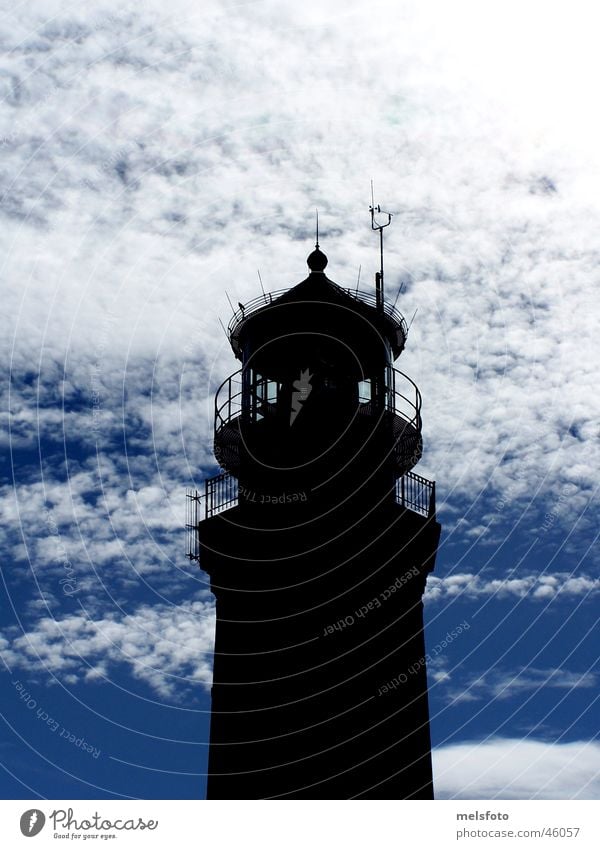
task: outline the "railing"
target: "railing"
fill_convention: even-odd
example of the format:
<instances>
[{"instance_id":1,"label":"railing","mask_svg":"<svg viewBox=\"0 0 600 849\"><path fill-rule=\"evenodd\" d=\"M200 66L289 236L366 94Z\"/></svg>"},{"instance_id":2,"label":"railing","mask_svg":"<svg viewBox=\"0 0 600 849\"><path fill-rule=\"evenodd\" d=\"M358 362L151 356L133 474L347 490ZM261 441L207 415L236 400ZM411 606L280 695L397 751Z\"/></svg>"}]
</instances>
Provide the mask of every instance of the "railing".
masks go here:
<instances>
[{"instance_id":1,"label":"railing","mask_svg":"<svg viewBox=\"0 0 600 849\"><path fill-rule=\"evenodd\" d=\"M238 496L238 483L237 479L228 473L222 473L205 481L205 491L204 495L205 511L205 518L209 518L212 516L237 504Z\"/></svg>"},{"instance_id":2,"label":"railing","mask_svg":"<svg viewBox=\"0 0 600 849\"><path fill-rule=\"evenodd\" d=\"M241 323L252 314L266 306L270 305L279 297L295 287L288 287L258 296L245 304L235 311L228 325L228 335L232 341L236 337ZM400 330L405 341L408 334L408 327L405 318L396 307L387 302L383 302L383 313L389 317ZM373 308L377 307L377 294L356 289L346 289L335 284L339 290L352 298Z\"/></svg>"},{"instance_id":3,"label":"railing","mask_svg":"<svg viewBox=\"0 0 600 849\"><path fill-rule=\"evenodd\" d=\"M435 518L436 513L435 494L435 481L431 481L412 472L408 472L396 481L396 502L400 505L429 518Z\"/></svg>"},{"instance_id":4,"label":"railing","mask_svg":"<svg viewBox=\"0 0 600 849\"><path fill-rule=\"evenodd\" d=\"M202 521L238 505L238 479L226 473L222 473L205 481L203 495L197 490L190 489L187 491L186 514L186 527L188 534L188 557L193 560L199 560L198 524ZM429 518L435 518L436 513L435 494L435 482L413 473L408 472L396 481L395 492L396 503L414 512Z\"/></svg>"},{"instance_id":5,"label":"railing","mask_svg":"<svg viewBox=\"0 0 600 849\"><path fill-rule=\"evenodd\" d=\"M232 420L241 415L242 409L242 370L240 369L224 380L215 393L215 406L214 429L215 434L219 432L221 428Z\"/></svg>"},{"instance_id":6,"label":"railing","mask_svg":"<svg viewBox=\"0 0 600 849\"><path fill-rule=\"evenodd\" d=\"M255 420L274 408L277 401L277 396L271 397L262 391L248 392L247 411L243 407L242 369L240 369L222 382L215 395L215 435L224 426L241 415L243 411L247 412L249 420ZM389 369L388 384L385 388L385 408L401 418L420 433L422 427L421 412L422 400L420 391L412 379L398 369ZM373 402L373 387L371 381L361 381L358 386L359 411L368 414L376 411L371 406ZM370 385L369 394L366 394L366 384ZM264 378L265 385L272 383Z\"/></svg>"},{"instance_id":7,"label":"railing","mask_svg":"<svg viewBox=\"0 0 600 849\"><path fill-rule=\"evenodd\" d=\"M421 394L417 386L412 379L398 369L391 369L391 386L386 388L388 393L387 404L389 410L409 422L419 433L422 428L421 412L422 402ZM410 397L399 391L398 386L399 382L403 389Z\"/></svg>"},{"instance_id":8,"label":"railing","mask_svg":"<svg viewBox=\"0 0 600 849\"><path fill-rule=\"evenodd\" d=\"M187 557L191 560L199 560L199 547L198 526L201 521L238 505L238 479L227 473L222 473L204 481L204 494L195 489L188 489L186 495Z\"/></svg>"},{"instance_id":9,"label":"railing","mask_svg":"<svg viewBox=\"0 0 600 849\"><path fill-rule=\"evenodd\" d=\"M201 496L197 490L188 489L186 492L186 517L187 551L186 556L191 560L199 561L199 546L198 525L200 521L201 508L200 506Z\"/></svg>"},{"instance_id":10,"label":"railing","mask_svg":"<svg viewBox=\"0 0 600 849\"><path fill-rule=\"evenodd\" d=\"M383 301L383 311L401 330L405 341L408 334L408 326L404 317L396 307L388 302ZM354 289L342 289L345 293L356 300L366 304L375 308L377 307L377 294Z\"/></svg>"}]
</instances>

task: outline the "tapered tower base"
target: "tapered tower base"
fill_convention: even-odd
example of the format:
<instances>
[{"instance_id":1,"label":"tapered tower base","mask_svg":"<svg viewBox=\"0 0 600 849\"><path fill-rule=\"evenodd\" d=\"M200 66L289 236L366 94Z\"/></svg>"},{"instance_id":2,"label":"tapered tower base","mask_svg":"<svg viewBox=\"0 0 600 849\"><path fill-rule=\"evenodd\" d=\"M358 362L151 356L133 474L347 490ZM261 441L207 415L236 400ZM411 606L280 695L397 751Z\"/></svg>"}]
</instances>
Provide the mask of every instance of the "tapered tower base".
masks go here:
<instances>
[{"instance_id":1,"label":"tapered tower base","mask_svg":"<svg viewBox=\"0 0 600 849\"><path fill-rule=\"evenodd\" d=\"M208 784L208 798L301 798L334 799L359 798L428 799L433 798L422 603L426 574L432 569L440 531L440 524L395 504L382 505L362 516L348 505L327 516L310 518L310 509L301 501L295 509L265 506L241 505L200 523L201 559L218 602Z\"/></svg>"}]
</instances>

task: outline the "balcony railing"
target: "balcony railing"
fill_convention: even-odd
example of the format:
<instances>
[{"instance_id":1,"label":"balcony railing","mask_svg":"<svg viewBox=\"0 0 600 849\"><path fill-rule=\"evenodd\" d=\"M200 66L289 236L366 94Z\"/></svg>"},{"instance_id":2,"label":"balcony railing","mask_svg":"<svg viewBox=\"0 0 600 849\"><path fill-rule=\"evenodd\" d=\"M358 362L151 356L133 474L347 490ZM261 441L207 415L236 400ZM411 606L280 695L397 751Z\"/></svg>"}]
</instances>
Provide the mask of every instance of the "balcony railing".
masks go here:
<instances>
[{"instance_id":1,"label":"balcony railing","mask_svg":"<svg viewBox=\"0 0 600 849\"><path fill-rule=\"evenodd\" d=\"M187 549L186 556L191 560L199 561L200 557L198 526L201 520L205 518L201 505L201 496L198 490L192 489L186 490L186 523Z\"/></svg>"},{"instance_id":2,"label":"balcony railing","mask_svg":"<svg viewBox=\"0 0 600 849\"><path fill-rule=\"evenodd\" d=\"M237 339L241 324L251 315L261 309L272 304L274 300L289 291L293 286L258 296L245 304L235 311L228 325L227 331L234 350L239 354ZM394 324L399 335L398 339L402 338L405 343L408 333L408 328L405 318L396 307L388 302L383 302L383 312ZM377 307L377 297L375 293L354 289L348 289L337 286L340 291L357 301L372 307Z\"/></svg>"},{"instance_id":3,"label":"balcony railing","mask_svg":"<svg viewBox=\"0 0 600 849\"><path fill-rule=\"evenodd\" d=\"M214 449L217 460L222 467L233 474L237 474L240 468L241 422L256 422L277 414L282 397L282 385L263 376L249 374L249 387L244 390L242 383L242 370L238 370L221 384L215 395ZM402 474L411 470L420 459L422 452L421 395L417 386L407 375L396 369L388 368L386 376L386 386L380 387L367 380L359 382L357 386L357 412L360 417L367 416L378 422L381 415L381 403L391 418L393 437L393 449L397 473Z\"/></svg>"},{"instance_id":4,"label":"balcony railing","mask_svg":"<svg viewBox=\"0 0 600 849\"><path fill-rule=\"evenodd\" d=\"M435 518L436 513L435 492L435 481L431 481L419 475L409 472L396 480L396 503L412 511L429 518Z\"/></svg>"},{"instance_id":5,"label":"balcony railing","mask_svg":"<svg viewBox=\"0 0 600 849\"><path fill-rule=\"evenodd\" d=\"M199 549L198 526L201 521L236 506L238 502L238 480L233 476L227 473L222 473L212 478L206 479L204 483L204 492L194 489L188 489L186 493L186 520L187 542L187 557L192 560L199 561Z\"/></svg>"},{"instance_id":6,"label":"balcony railing","mask_svg":"<svg viewBox=\"0 0 600 849\"><path fill-rule=\"evenodd\" d=\"M188 535L188 547L187 556L192 560L199 560L199 549L198 526L200 522L238 505L238 479L227 473L222 473L204 481L204 492L194 489L188 489L186 495L186 527ZM413 473L408 472L396 481L395 492L396 503L411 511L426 517L435 519L436 514L435 493L435 482Z\"/></svg>"},{"instance_id":7,"label":"balcony railing","mask_svg":"<svg viewBox=\"0 0 600 849\"><path fill-rule=\"evenodd\" d=\"M256 386L254 392L249 391L247 397L247 405L245 409L242 381L242 370L240 369L225 380L218 388L215 397L215 415L214 424L215 436L225 426L245 413L251 421L259 419L269 410L273 410L277 402L278 384L265 378ZM422 400L420 391L412 379L398 369L389 369L387 384L384 388L386 410L393 413L420 433L422 428L421 412ZM370 381L361 381L358 386L358 411L367 414L372 414L375 410L373 400L373 388Z\"/></svg>"}]
</instances>

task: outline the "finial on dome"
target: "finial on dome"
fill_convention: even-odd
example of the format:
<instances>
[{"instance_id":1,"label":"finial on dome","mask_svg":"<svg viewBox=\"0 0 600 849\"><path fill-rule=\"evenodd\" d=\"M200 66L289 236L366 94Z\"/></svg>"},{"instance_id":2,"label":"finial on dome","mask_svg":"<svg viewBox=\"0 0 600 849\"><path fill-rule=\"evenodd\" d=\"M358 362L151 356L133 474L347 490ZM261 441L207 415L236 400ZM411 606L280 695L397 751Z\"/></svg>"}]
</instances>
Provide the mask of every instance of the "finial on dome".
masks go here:
<instances>
[{"instance_id":1,"label":"finial on dome","mask_svg":"<svg viewBox=\"0 0 600 849\"><path fill-rule=\"evenodd\" d=\"M311 272L317 272L322 273L327 265L328 263L328 258L317 246L314 251L308 256L307 261L308 266Z\"/></svg>"},{"instance_id":2,"label":"finial on dome","mask_svg":"<svg viewBox=\"0 0 600 849\"><path fill-rule=\"evenodd\" d=\"M323 272L328 263L328 259L324 253L320 251L319 244L319 230L318 209L316 209L316 233L315 250L311 253L307 259L307 263L311 271L321 273Z\"/></svg>"}]
</instances>

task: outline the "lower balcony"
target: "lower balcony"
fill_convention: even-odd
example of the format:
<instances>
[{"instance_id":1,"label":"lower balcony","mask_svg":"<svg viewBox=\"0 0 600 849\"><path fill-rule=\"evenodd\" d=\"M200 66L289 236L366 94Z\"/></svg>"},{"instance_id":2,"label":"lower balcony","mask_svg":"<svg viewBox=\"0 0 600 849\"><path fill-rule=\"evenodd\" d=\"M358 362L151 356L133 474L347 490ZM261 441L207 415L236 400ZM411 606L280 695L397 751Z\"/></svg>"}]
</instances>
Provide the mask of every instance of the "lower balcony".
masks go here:
<instances>
[{"instance_id":1,"label":"lower balcony","mask_svg":"<svg viewBox=\"0 0 600 849\"><path fill-rule=\"evenodd\" d=\"M204 491L188 488L186 503L187 556L191 560L199 561L199 548L198 527L201 522L238 505L239 486L237 478L228 473L222 473L204 481ZM397 504L419 515L436 520L435 482L408 471L395 482L395 499Z\"/></svg>"}]
</instances>

